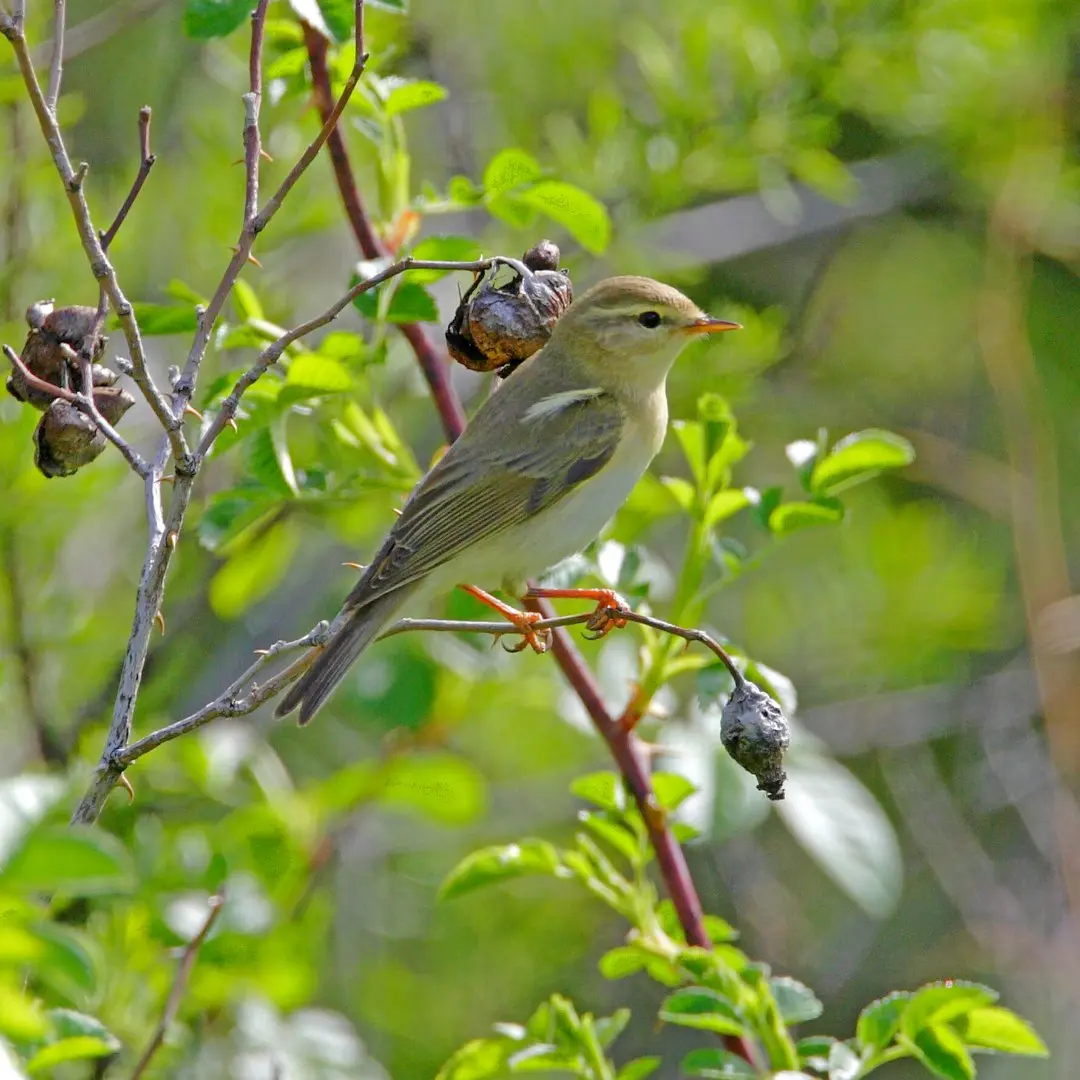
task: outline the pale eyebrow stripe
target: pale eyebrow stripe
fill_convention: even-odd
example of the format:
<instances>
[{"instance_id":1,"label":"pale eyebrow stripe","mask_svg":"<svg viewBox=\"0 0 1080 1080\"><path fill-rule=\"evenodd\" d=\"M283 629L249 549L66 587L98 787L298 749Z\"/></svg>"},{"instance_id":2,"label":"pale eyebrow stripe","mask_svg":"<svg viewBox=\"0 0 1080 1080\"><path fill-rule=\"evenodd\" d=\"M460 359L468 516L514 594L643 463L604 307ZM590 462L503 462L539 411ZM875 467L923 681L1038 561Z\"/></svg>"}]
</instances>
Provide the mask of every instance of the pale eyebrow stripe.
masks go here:
<instances>
[{"instance_id":1,"label":"pale eyebrow stripe","mask_svg":"<svg viewBox=\"0 0 1080 1080\"><path fill-rule=\"evenodd\" d=\"M603 388L597 387L590 387L557 392L543 398L529 406L524 413L520 422L525 423L531 422L559 412L571 405L589 400L604 394Z\"/></svg>"}]
</instances>

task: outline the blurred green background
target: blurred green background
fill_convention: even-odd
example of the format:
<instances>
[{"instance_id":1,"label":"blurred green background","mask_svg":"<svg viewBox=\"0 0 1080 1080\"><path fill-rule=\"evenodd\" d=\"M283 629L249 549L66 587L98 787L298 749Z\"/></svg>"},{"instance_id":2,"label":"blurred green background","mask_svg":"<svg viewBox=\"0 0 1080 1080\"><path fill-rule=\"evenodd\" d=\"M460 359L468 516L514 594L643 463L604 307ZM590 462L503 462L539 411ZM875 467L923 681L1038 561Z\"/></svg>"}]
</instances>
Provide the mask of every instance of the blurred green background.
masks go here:
<instances>
[{"instance_id":1,"label":"blurred green background","mask_svg":"<svg viewBox=\"0 0 1080 1080\"><path fill-rule=\"evenodd\" d=\"M374 72L438 82L447 98L396 117L392 161L369 102L350 107L344 128L373 217L387 229L407 205L421 212L421 237L468 236L479 250L517 255L544 234L560 241L577 290L613 271L661 276L747 330L688 352L670 380L672 416L691 419L702 392L723 394L753 448L736 468L736 484L799 490L786 445L873 427L898 431L917 447L915 465L852 493L843 522L778 540L743 513L725 524L705 620L799 692L790 799L776 814L724 755L692 674L665 690L662 764L703 786L686 815L705 833L687 852L704 906L740 927L745 950L816 988L827 1009L816 1029L845 1032L871 997L942 976L987 981L1036 1025L1054 1052L1049 1063L984 1059L986 1077L1074 1077L1080 1065L1080 670L1080 607L1071 584L1080 518L1080 170L1077 163L1080 5L1068 0L551 0L525 4L412 0L407 16L373 5L366 25ZM90 1002L118 1037L142 1045L171 978L166 949L191 935L209 887L225 879L230 899L219 934L204 947L181 1014L192 1022L155 1064L158 1076L271 1076L266 1046L290 1055L295 1076L431 1076L455 1047L558 990L599 1013L628 1002L637 1016L617 1054L664 1053L663 1077L676 1077L682 1034L652 1027L660 987L602 979L595 961L625 930L579 889L530 879L440 904L437 885L461 855L484 843L573 834L571 778L609 764L550 660L444 635L405 635L371 650L311 729L256 716L217 723L155 752L130 771L135 803L114 795L103 819L133 857L138 882L116 903L93 902L84 922L99 977ZM252 649L301 634L332 612L354 578L341 561L367 558L401 497L443 438L411 353L398 333L347 312L324 349L350 369L349 393L291 409L286 439L303 490L291 491L253 401L250 430L224 444L201 481L166 594L167 635L154 641L136 720L136 737L200 707L247 666ZM142 492L112 450L74 478L47 482L33 467L31 411L0 399L0 766L9 807L44 774L67 781L51 794L62 817L101 751L144 547ZM70 58L60 110L75 160L90 160L89 199L102 228L135 172L137 107L151 104L157 166L111 253L130 298L177 307L213 291L240 226L246 31L204 42L183 36L181 4L69 2ZM18 347L32 300L94 304L97 292L8 50L0 49L0 339ZM358 259L325 158L318 159L265 236L209 359L198 401L255 355L242 330L259 317L285 327L319 312L346 289ZM455 175L481 182L491 159L511 146L601 201L610 213L611 239L444 198ZM267 191L317 130L286 4L273 4L263 124ZM688 530L675 502L657 510L655 481L626 509L592 558L609 578L633 544L662 615ZM583 647L617 709L636 673L638 639L632 630ZM189 334L148 338L155 371L184 361ZM350 430L349 404L391 423L375 449ZM465 278L430 285L441 311L428 330L437 342ZM154 427L142 404L123 423L128 438L149 451ZM456 368L453 379L468 402L485 392L482 379ZM28 33L48 37L47 5L29 3ZM653 472L686 474L672 439ZM446 610L475 614L459 596Z\"/></svg>"}]
</instances>

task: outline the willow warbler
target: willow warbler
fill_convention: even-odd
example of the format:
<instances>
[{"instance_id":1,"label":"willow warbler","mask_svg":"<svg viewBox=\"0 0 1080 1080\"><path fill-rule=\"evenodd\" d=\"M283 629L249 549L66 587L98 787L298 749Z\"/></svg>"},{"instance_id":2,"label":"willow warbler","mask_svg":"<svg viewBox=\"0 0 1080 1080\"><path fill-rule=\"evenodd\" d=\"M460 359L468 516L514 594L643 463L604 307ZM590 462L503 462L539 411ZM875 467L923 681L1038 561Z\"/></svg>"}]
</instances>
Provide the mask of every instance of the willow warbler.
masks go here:
<instances>
[{"instance_id":1,"label":"willow warbler","mask_svg":"<svg viewBox=\"0 0 1080 1080\"><path fill-rule=\"evenodd\" d=\"M625 276L604 280L577 299L556 324L548 343L521 365L477 411L463 433L415 487L396 522L335 620L336 633L275 709L279 717L300 708L300 724L309 722L359 655L402 607L468 581L499 583L509 595L523 596L527 579L588 545L620 507L663 444L667 425L666 377L679 352L695 335L738 329L738 324L711 318L677 290L648 278ZM527 633L531 615L500 607Z\"/></svg>"}]
</instances>

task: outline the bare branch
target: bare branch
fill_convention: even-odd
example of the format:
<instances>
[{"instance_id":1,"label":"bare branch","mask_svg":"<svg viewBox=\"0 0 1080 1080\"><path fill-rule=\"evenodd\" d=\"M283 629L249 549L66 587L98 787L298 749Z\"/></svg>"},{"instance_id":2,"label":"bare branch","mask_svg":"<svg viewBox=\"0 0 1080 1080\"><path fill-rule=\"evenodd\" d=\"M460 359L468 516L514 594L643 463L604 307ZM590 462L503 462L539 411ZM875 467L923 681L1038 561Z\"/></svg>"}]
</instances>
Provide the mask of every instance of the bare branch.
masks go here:
<instances>
[{"instance_id":1,"label":"bare branch","mask_svg":"<svg viewBox=\"0 0 1080 1080\"><path fill-rule=\"evenodd\" d=\"M107 256L93 222L83 189L86 168L73 169L57 119L46 103L27 46L21 17L17 8L15 16L0 23L0 30L11 44L42 132L69 200L82 245L94 277L105 290L123 330L128 347L135 381L169 437L174 456L180 464L186 462L189 454L178 413L174 413L168 401L159 391L148 370L142 338L132 306L121 289L116 273Z\"/></svg>"},{"instance_id":2,"label":"bare branch","mask_svg":"<svg viewBox=\"0 0 1080 1080\"><path fill-rule=\"evenodd\" d=\"M153 1057L163 1042L166 1034L178 1011L200 949L208 937L222 909L225 899L224 892L220 890L208 898L208 912L201 927L183 949L175 977L160 1020L150 1040L132 1074L131 1080L138 1080L143 1076Z\"/></svg>"},{"instance_id":3,"label":"bare branch","mask_svg":"<svg viewBox=\"0 0 1080 1080\"><path fill-rule=\"evenodd\" d=\"M309 144L274 194L261 209L250 218L246 217L232 258L208 305L200 315L198 327L182 373L174 389L174 400L180 409L192 396L214 325L240 273L248 261L255 239L266 227L280 208L284 200L327 141L349 101L363 72L367 57L362 50L362 0L356 0L357 28L356 57L353 68L332 110L315 139ZM253 35L253 55L256 42Z\"/></svg>"},{"instance_id":4,"label":"bare branch","mask_svg":"<svg viewBox=\"0 0 1080 1080\"><path fill-rule=\"evenodd\" d=\"M260 0L252 15L251 45L249 55L249 79L250 91L243 97L245 108L244 143L245 149L245 197L243 221L245 229L250 228L258 211L259 171L262 151L259 121L262 97L262 53L268 0Z\"/></svg>"},{"instance_id":5,"label":"bare branch","mask_svg":"<svg viewBox=\"0 0 1080 1080\"><path fill-rule=\"evenodd\" d=\"M137 198L156 160L156 156L150 151L150 127L152 110L148 105L139 110L139 122L140 164L136 177L115 218L110 226L101 236L101 244L103 251L107 251Z\"/></svg>"},{"instance_id":6,"label":"bare branch","mask_svg":"<svg viewBox=\"0 0 1080 1080\"><path fill-rule=\"evenodd\" d=\"M52 54L46 103L50 111L55 115L60 92L63 66L64 39L66 18L66 0L54 0L54 22L53 26L54 34Z\"/></svg>"}]
</instances>

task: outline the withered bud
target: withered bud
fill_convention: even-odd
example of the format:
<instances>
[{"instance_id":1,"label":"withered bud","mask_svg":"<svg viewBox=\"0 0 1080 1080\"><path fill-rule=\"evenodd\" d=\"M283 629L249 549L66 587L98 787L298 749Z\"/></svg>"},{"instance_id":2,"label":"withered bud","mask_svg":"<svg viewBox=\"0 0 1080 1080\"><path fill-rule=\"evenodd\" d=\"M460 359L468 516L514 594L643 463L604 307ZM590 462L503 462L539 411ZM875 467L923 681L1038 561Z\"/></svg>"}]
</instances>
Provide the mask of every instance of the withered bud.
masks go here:
<instances>
[{"instance_id":1,"label":"withered bud","mask_svg":"<svg viewBox=\"0 0 1080 1080\"><path fill-rule=\"evenodd\" d=\"M21 352L22 362L32 374L53 385L77 391L83 391L79 369L64 356L60 345L66 345L78 353L83 349L88 335L93 331L97 309L83 306L54 308L52 301L39 301L29 307L25 316L31 328ZM6 388L15 398L42 410L47 409L54 398L46 392L29 387L19 372L14 370L6 382ZM91 344L90 355L96 360L103 352L107 339L99 333ZM112 374L108 369L97 368L106 379ZM95 377L94 384L99 385Z\"/></svg>"},{"instance_id":2,"label":"withered bud","mask_svg":"<svg viewBox=\"0 0 1080 1080\"><path fill-rule=\"evenodd\" d=\"M783 799L786 774L782 767L783 756L789 744L790 738L788 723L777 703L755 684L746 681L736 687L722 710L721 725L721 740L732 759L758 779L758 789L765 792L770 801Z\"/></svg>"},{"instance_id":3,"label":"withered bud","mask_svg":"<svg viewBox=\"0 0 1080 1080\"><path fill-rule=\"evenodd\" d=\"M532 272L524 277L516 276L504 285L494 286L489 279L480 276L465 294L446 332L448 349L455 360L474 371L498 371L504 377L546 343L555 324L572 302L573 292L568 273L557 269L559 250L551 241L542 241L526 253L523 262Z\"/></svg>"},{"instance_id":4,"label":"withered bud","mask_svg":"<svg viewBox=\"0 0 1080 1080\"><path fill-rule=\"evenodd\" d=\"M119 373L109 368L99 364L92 364L92 383L95 388L102 387L110 387L114 385L120 377Z\"/></svg>"},{"instance_id":5,"label":"withered bud","mask_svg":"<svg viewBox=\"0 0 1080 1080\"><path fill-rule=\"evenodd\" d=\"M98 457L105 449L107 441L91 419L70 402L54 398L44 412L34 433L35 453L35 464L46 477L69 476ZM114 426L135 403L135 399L120 387L103 387L94 391L94 401L103 418Z\"/></svg>"}]
</instances>

